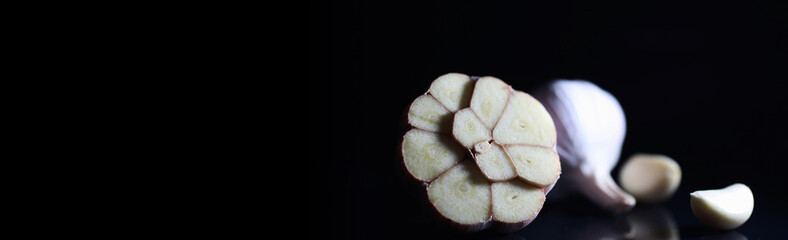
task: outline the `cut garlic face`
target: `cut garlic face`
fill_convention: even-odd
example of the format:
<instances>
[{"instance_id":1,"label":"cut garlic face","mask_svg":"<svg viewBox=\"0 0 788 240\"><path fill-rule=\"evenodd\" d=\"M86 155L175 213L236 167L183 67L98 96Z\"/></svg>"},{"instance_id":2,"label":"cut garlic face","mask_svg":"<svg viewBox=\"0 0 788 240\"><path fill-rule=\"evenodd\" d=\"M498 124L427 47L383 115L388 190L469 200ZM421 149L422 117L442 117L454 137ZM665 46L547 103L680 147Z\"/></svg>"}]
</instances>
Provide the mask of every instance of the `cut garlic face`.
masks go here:
<instances>
[{"instance_id":1,"label":"cut garlic face","mask_svg":"<svg viewBox=\"0 0 788 240\"><path fill-rule=\"evenodd\" d=\"M752 192L749 187L741 183L737 183L722 189L695 191L690 196L690 200L692 211L699 220L706 225L717 229L728 230L736 228L740 226L748 220L751 215L754 208L754 198Z\"/></svg>"},{"instance_id":2,"label":"cut garlic face","mask_svg":"<svg viewBox=\"0 0 788 240\"><path fill-rule=\"evenodd\" d=\"M619 176L619 181L624 190L633 195L637 200L652 203L660 202L669 198L674 194L678 187L681 180L681 170L678 164L672 159L664 155L650 154L644 154L635 154L626 161L620 171Z\"/></svg>"},{"instance_id":3,"label":"cut garlic face","mask_svg":"<svg viewBox=\"0 0 788 240\"><path fill-rule=\"evenodd\" d=\"M484 229L494 223L500 231L509 232L521 229L535 219L544 204L545 197L561 174L561 165L555 150L556 132L550 115L538 101L526 93L514 90L510 85L494 77L472 78L460 73L450 73L439 77L433 81L428 92L413 101L408 112L408 122L413 128L404 135L401 147L404 164L413 177L425 183L430 202L440 215L464 230L473 231Z\"/></svg>"}]
</instances>

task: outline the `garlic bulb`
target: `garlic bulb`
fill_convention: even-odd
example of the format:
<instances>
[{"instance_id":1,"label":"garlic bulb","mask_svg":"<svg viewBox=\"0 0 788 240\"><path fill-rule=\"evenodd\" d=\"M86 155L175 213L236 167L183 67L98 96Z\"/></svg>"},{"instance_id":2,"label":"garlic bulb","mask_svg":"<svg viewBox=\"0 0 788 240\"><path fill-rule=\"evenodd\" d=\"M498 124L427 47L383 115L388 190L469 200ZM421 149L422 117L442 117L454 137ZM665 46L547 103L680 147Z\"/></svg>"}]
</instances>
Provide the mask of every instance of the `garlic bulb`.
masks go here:
<instances>
[{"instance_id":1,"label":"garlic bulb","mask_svg":"<svg viewBox=\"0 0 788 240\"><path fill-rule=\"evenodd\" d=\"M621 107L617 100L609 93L590 82L582 80L557 80L552 82L546 87L534 93L534 97L544 104L554 121L557 132L557 148L563 170L562 177L555 187L567 189L567 185L573 185L594 202L609 211L620 212L628 211L634 206L636 201L634 197L624 191L615 183L610 174L618 161L626 130L625 116Z\"/></svg>"}]
</instances>

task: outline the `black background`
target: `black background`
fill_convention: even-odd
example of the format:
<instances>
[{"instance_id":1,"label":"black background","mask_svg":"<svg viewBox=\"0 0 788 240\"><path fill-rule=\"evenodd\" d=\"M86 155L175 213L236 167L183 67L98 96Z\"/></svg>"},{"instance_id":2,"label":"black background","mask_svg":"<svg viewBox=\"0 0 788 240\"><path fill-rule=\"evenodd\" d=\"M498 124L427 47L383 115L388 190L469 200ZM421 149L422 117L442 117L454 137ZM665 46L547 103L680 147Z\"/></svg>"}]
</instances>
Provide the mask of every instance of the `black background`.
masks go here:
<instances>
[{"instance_id":1,"label":"black background","mask_svg":"<svg viewBox=\"0 0 788 240\"><path fill-rule=\"evenodd\" d=\"M785 239L786 213L784 161L788 155L788 112L785 82L788 78L788 29L786 8L767 1L632 1L613 3L590 1L552 1L541 3L531 1L481 2L456 1L390 2L366 1L326 2L309 2L308 47L309 106L309 181L315 188L312 220L325 231L314 231L322 238L489 238L568 239L595 223L614 222L623 217L597 212L592 204L584 199L546 203L542 214L528 227L512 235L483 233L461 234L433 222L423 195L404 172L397 148L405 129L403 115L412 100L427 90L431 81L444 73L457 72L478 76L491 75L502 79L518 90L529 91L555 78L585 79L595 83L618 98L627 116L627 135L622 151L622 159L639 152L666 154L682 166L683 180L675 196L661 206L650 206L670 211L678 224L682 238L711 239L733 233L712 231L699 224L690 211L688 194L694 190L720 188L736 182L746 183L754 191L756 206L752 219L734 232L750 239Z\"/></svg>"}]
</instances>

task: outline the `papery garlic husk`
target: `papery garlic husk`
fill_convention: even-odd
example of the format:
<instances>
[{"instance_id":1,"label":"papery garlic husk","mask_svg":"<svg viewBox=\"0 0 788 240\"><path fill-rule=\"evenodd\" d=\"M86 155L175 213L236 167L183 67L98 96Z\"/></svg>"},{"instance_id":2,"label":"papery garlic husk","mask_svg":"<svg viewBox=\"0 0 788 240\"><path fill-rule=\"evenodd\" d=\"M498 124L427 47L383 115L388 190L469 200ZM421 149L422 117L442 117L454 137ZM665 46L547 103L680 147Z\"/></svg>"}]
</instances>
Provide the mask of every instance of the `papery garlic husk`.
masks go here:
<instances>
[{"instance_id":1,"label":"papery garlic husk","mask_svg":"<svg viewBox=\"0 0 788 240\"><path fill-rule=\"evenodd\" d=\"M611 176L611 172L618 162L623 142L626 132L626 122L623 110L619 103L613 95L590 82L582 80L567 80L559 79L534 92L533 96L541 102L552 116L557 130L557 147L563 170L562 177L556 184L556 189L577 189L598 205L607 210L614 212L622 212L629 211L636 203L635 198L621 189L615 182Z\"/></svg>"}]
</instances>

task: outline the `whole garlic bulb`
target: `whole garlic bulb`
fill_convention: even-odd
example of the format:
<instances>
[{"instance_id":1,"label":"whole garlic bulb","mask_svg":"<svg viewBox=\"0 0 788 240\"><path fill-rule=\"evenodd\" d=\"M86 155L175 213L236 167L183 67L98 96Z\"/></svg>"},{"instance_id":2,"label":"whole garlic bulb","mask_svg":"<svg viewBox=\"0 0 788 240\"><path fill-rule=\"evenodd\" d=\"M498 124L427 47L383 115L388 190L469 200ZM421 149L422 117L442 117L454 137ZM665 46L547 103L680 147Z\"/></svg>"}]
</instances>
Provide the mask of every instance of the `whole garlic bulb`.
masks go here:
<instances>
[{"instance_id":1,"label":"whole garlic bulb","mask_svg":"<svg viewBox=\"0 0 788 240\"><path fill-rule=\"evenodd\" d=\"M609 93L590 82L582 80L557 80L552 82L546 87L535 92L533 96L542 102L554 120L557 132L557 148L563 170L562 177L557 183L556 188L568 188L561 185L573 185L594 202L609 211L622 212L630 210L635 204L635 198L621 189L612 178L610 174L618 161L626 130L626 120L622 109L618 101Z\"/></svg>"}]
</instances>

